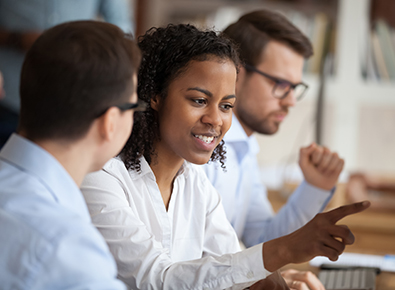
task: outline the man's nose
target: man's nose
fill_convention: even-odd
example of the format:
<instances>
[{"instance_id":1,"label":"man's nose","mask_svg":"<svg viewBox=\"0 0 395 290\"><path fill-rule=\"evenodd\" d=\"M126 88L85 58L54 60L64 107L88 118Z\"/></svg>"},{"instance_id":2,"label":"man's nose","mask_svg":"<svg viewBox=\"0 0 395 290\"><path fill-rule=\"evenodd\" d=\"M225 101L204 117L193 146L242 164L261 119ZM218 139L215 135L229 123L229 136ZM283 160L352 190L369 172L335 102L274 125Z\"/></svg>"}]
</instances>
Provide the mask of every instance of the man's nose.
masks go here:
<instances>
[{"instance_id":1,"label":"man's nose","mask_svg":"<svg viewBox=\"0 0 395 290\"><path fill-rule=\"evenodd\" d=\"M297 102L295 94L294 89L291 89L288 93L285 98L281 99L281 105L288 107L292 107L295 106L296 102Z\"/></svg>"}]
</instances>

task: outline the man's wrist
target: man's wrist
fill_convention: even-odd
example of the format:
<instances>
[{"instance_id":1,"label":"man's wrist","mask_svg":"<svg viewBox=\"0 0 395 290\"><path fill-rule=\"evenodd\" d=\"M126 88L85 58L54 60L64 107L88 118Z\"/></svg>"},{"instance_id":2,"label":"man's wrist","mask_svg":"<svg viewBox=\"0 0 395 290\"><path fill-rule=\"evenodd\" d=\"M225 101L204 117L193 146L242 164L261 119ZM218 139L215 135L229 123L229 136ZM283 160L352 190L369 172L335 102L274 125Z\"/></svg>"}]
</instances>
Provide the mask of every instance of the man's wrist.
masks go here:
<instances>
[{"instance_id":1,"label":"man's wrist","mask_svg":"<svg viewBox=\"0 0 395 290\"><path fill-rule=\"evenodd\" d=\"M336 186L336 184L331 187L329 186L331 185L326 186L322 186L322 184L317 182L312 182L312 181L305 178L306 179L304 179L307 185L316 189L320 190L324 192L324 191L329 192L333 191L333 190Z\"/></svg>"}]
</instances>

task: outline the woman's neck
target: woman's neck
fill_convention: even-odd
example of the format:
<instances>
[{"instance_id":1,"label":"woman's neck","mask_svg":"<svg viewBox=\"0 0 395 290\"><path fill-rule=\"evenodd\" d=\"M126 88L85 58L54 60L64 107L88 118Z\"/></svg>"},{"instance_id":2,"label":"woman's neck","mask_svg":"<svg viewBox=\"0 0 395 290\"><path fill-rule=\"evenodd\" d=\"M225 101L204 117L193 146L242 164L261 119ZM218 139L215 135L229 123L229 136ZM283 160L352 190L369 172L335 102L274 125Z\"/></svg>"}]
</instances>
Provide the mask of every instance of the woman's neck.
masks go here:
<instances>
[{"instance_id":1,"label":"woman's neck","mask_svg":"<svg viewBox=\"0 0 395 290\"><path fill-rule=\"evenodd\" d=\"M176 176L184 161L182 158L171 158L165 154L161 154L160 150L157 150L157 155L153 156L153 159L150 166L154 174L166 208L168 209L169 204L173 187L174 180Z\"/></svg>"}]
</instances>

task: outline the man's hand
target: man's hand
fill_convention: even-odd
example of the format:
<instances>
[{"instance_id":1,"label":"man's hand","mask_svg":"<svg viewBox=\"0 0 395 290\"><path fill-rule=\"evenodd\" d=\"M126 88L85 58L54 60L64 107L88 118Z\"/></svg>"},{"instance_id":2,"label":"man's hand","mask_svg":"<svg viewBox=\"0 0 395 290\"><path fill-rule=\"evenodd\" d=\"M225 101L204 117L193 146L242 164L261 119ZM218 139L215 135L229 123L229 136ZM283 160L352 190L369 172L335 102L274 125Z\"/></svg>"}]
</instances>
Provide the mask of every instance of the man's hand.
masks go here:
<instances>
[{"instance_id":1,"label":"man's hand","mask_svg":"<svg viewBox=\"0 0 395 290\"><path fill-rule=\"evenodd\" d=\"M290 289L305 290L325 290L324 286L323 285L317 277L316 275L309 271L298 271L293 269L289 269L289 270L282 271L281 274L286 282Z\"/></svg>"},{"instance_id":2,"label":"man's hand","mask_svg":"<svg viewBox=\"0 0 395 290\"><path fill-rule=\"evenodd\" d=\"M308 271L302 272L295 270L291 269L282 272L279 275L279 271L275 271L274 273L252 285L249 289L252 290L309 290L326 290L322 284L319 280L313 273Z\"/></svg>"},{"instance_id":3,"label":"man's hand","mask_svg":"<svg viewBox=\"0 0 395 290\"><path fill-rule=\"evenodd\" d=\"M250 290L289 290L289 288L287 284L284 279L279 272L280 271L276 271L264 279L263 279L254 284L249 287Z\"/></svg>"},{"instance_id":4,"label":"man's hand","mask_svg":"<svg viewBox=\"0 0 395 290\"><path fill-rule=\"evenodd\" d=\"M331 190L336 184L339 176L343 168L344 164L344 160L340 158L337 153L331 152L328 148L320 146L314 143L313 142L310 146L301 148L299 158L299 164L304 176L305 180L310 184L319 188L327 190Z\"/></svg>"},{"instance_id":5,"label":"man's hand","mask_svg":"<svg viewBox=\"0 0 395 290\"><path fill-rule=\"evenodd\" d=\"M348 227L343 225L335 225L338 221L346 216L360 212L364 210L370 206L370 202L366 201L360 203L356 203L340 207L328 212L318 214L309 222L304 226L290 234L264 243L263 248L263 258L265 268L269 271L275 271L286 264L293 263L302 263L308 261L317 256L325 256L333 261L337 261L338 257L344 250L346 245L354 244L354 237Z\"/></svg>"}]
</instances>

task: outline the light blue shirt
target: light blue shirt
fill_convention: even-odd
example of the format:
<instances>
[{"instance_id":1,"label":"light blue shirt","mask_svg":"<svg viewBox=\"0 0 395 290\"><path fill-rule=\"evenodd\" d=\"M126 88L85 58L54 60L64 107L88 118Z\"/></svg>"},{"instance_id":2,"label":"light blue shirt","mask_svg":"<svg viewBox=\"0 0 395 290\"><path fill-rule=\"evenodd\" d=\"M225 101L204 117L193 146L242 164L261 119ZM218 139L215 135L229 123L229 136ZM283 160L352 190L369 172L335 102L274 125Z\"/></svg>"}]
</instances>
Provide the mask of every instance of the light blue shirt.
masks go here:
<instances>
[{"instance_id":1,"label":"light blue shirt","mask_svg":"<svg viewBox=\"0 0 395 290\"><path fill-rule=\"evenodd\" d=\"M272 207L267 197L267 189L261 182L260 171L256 156L259 151L259 146L256 139L253 135L248 137L237 119L233 114L231 129L225 134L226 158L226 172L221 168L218 162L211 162L203 166L209 179L221 195L224 208L228 219L234 228L239 238L248 247L291 233L302 226L323 210L332 196L333 191L322 190L309 184L304 180L288 200L285 206L275 215Z\"/></svg>"},{"instance_id":2,"label":"light blue shirt","mask_svg":"<svg viewBox=\"0 0 395 290\"><path fill-rule=\"evenodd\" d=\"M117 271L115 263L102 236L91 223L90 216L80 190L71 177L56 159L46 151L37 145L14 133L0 152L0 285L0 289L125 289L124 285L116 279Z\"/></svg>"},{"instance_id":3,"label":"light blue shirt","mask_svg":"<svg viewBox=\"0 0 395 290\"><path fill-rule=\"evenodd\" d=\"M19 32L33 31L40 32L58 24L65 22L77 20L86 20L97 19L99 15L106 21L118 26L126 32L132 33L134 30L129 0L0 0L0 27L8 31ZM0 101L5 106L17 112L20 106L19 97L19 82L20 74L24 58L24 52L14 49L0 46L0 71L2 71L4 79L4 88L6 92L6 97Z\"/></svg>"}]
</instances>

